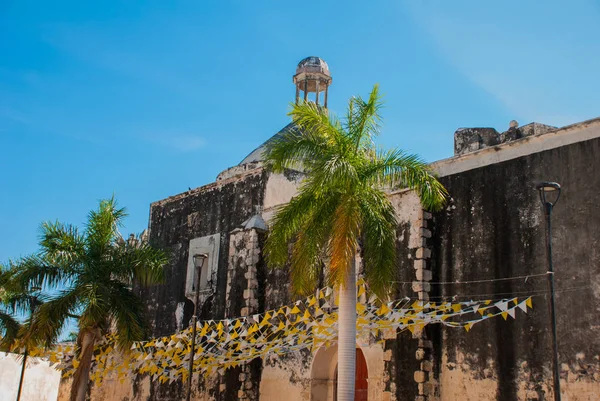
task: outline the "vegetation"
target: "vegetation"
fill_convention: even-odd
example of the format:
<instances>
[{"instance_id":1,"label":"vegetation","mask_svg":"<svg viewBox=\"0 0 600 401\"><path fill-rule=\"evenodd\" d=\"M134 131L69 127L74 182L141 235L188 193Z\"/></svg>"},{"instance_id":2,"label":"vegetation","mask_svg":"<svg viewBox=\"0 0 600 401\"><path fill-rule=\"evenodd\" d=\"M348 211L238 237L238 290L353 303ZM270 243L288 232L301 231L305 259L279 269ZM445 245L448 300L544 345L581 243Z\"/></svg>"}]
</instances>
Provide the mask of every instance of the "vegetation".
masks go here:
<instances>
[{"instance_id":1,"label":"vegetation","mask_svg":"<svg viewBox=\"0 0 600 401\"><path fill-rule=\"evenodd\" d=\"M0 272L0 351L6 352L10 350L17 340L22 325L21 324L14 314L15 310L13 302L13 293L10 288L11 283L10 282L11 272L7 269L2 269Z\"/></svg>"},{"instance_id":2,"label":"vegetation","mask_svg":"<svg viewBox=\"0 0 600 401\"><path fill-rule=\"evenodd\" d=\"M278 173L288 168L303 170L306 175L297 196L277 210L265 248L265 254L269 265L275 267L289 264L293 289L300 295L313 291L319 280L323 261L328 261L327 282L340 291L338 346L338 401L354 401L355 352L356 342L356 283L355 256L360 247L363 257L365 278L371 289L382 298L387 297L395 275L396 218L394 209L384 190L399 187L411 188L417 192L425 209L434 210L441 208L447 197L446 191L419 157L397 149L383 150L375 148L374 138L379 134L381 98L376 85L366 101L359 97L350 99L347 112L343 122L329 114L327 110L311 102L303 102L293 106L290 115L297 129L285 132L267 145L266 158L272 169ZM291 242L291 257L288 251Z\"/></svg>"},{"instance_id":3,"label":"vegetation","mask_svg":"<svg viewBox=\"0 0 600 401\"><path fill-rule=\"evenodd\" d=\"M46 297L41 293L39 288L25 288L13 280L14 269L0 269L0 351L8 352L16 348L25 348L25 354L28 347L36 346L35 339L28 338L27 332L33 311L41 305ZM27 321L24 325L16 316L27 316Z\"/></svg>"},{"instance_id":4,"label":"vegetation","mask_svg":"<svg viewBox=\"0 0 600 401\"><path fill-rule=\"evenodd\" d=\"M119 347L128 349L132 342L144 339L146 332L143 315L143 306L131 287L134 280L143 285L159 283L163 278L163 266L168 261L165 253L152 247L140 239L124 242L118 230L126 214L124 208L118 208L114 199L100 201L99 208L89 213L84 230L81 234L76 227L58 222L46 222L42 224L38 253L18 260L11 269L11 280L28 289L38 288L53 289L56 294L38 307L22 333L22 337L27 341L42 342L48 347L56 341L69 317L77 319L79 331L77 338L77 357L80 362L74 374L70 400L85 401L95 342L110 330L115 330L118 334Z\"/></svg>"}]
</instances>

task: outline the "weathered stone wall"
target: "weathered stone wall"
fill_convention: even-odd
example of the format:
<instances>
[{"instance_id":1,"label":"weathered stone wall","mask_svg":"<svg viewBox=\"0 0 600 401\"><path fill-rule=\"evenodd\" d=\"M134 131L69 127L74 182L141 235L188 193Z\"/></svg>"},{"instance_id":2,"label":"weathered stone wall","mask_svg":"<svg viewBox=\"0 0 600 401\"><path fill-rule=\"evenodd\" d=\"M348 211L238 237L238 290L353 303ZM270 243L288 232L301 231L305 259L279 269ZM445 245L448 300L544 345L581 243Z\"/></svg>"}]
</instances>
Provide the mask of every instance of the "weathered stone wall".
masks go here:
<instances>
[{"instance_id":1,"label":"weathered stone wall","mask_svg":"<svg viewBox=\"0 0 600 401\"><path fill-rule=\"evenodd\" d=\"M429 218L430 214L423 211L418 196L412 191L403 190L389 196L396 211L396 215L399 225L397 231L397 272L394 299L411 298L411 300L428 300L430 288L429 284L423 283L431 280L431 272L429 264L430 251L429 244L431 234ZM430 381L428 376L429 369L428 364L431 357L431 347L426 332L415 332L405 331L385 340L385 373L383 381L385 389L382 400L426 400L426 394L429 390L429 385L425 389L425 384ZM428 370L424 371L423 366Z\"/></svg>"},{"instance_id":2,"label":"weathered stone wall","mask_svg":"<svg viewBox=\"0 0 600 401\"><path fill-rule=\"evenodd\" d=\"M359 340L368 368L370 401L496 400L551 400L551 371L549 322L544 292L546 288L545 278L444 285L436 282L480 280L545 273L545 228L541 207L532 183L536 180L556 180L564 186L563 195L553 214L559 326L559 349L563 374L563 388L570 400L595 400L600 391L600 256L597 250L600 239L600 227L597 216L599 177L600 119L537 136L533 135L433 164L453 199L444 211L432 215L422 210L417 196L408 190L389 194L398 215L398 283L393 299L463 299L535 294L533 312L513 320L492 319L473 327L470 332L431 326L423 332L391 334ZM267 270L260 254L264 233L240 225L256 213L268 222L278 205L290 201L302 176L295 171L280 175L268 174L258 165L230 170L215 183L154 203L150 211L150 241L173 252L165 284L139 291L147 306L153 336L168 335L189 324L193 303L185 297L186 271L189 261L188 248L190 239L218 234L220 239L217 279L213 296L200 307L200 319L215 319L259 312L292 303L287 269ZM336 350L332 348L268 357L220 375L194 379L194 399L210 401L237 400L332 400ZM118 383L110 378L101 387L92 389L92 400L180 400L184 393L181 382L160 386L141 376L133 383Z\"/></svg>"},{"instance_id":3,"label":"weathered stone wall","mask_svg":"<svg viewBox=\"0 0 600 401\"><path fill-rule=\"evenodd\" d=\"M558 342L563 394L570 400L596 400L600 391L600 257L598 250L600 239L600 219L597 211L600 198L600 157L600 138L547 150L440 178L453 198L447 209L434 215L432 250L433 282L470 281L542 274L547 271L545 236L545 220L538 195L534 188L534 181L557 181L563 186L562 195L553 213L553 230ZM515 320L492 319L473 327L470 332L434 327L435 375L439 383L440 400L552 400L552 360L546 277L533 277L528 279L483 282L474 284L432 285L432 296L435 300L453 298L463 300L534 294L532 312Z\"/></svg>"}]
</instances>

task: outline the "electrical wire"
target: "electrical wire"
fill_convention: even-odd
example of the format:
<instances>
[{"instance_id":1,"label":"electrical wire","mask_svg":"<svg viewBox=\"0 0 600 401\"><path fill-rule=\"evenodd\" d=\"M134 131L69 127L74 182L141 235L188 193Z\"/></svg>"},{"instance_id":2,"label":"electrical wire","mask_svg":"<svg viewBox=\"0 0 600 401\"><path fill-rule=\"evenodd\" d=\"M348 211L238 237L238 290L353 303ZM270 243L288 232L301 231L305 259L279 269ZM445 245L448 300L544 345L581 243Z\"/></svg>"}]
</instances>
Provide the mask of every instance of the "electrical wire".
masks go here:
<instances>
[{"instance_id":1,"label":"electrical wire","mask_svg":"<svg viewBox=\"0 0 600 401\"><path fill-rule=\"evenodd\" d=\"M462 295L458 294L434 296L430 295L428 300L446 300L450 302L458 300L460 298L484 297L497 296L503 296L502 298L512 297L517 296L539 296L551 293L549 290L531 290L529 291L519 291L503 292L491 293L469 294ZM564 288L555 290L555 293L565 292L572 291L576 291L584 289L589 289L592 287L588 285L586 286L581 286ZM408 296L403 299L420 300L418 297L408 297Z\"/></svg>"},{"instance_id":2,"label":"electrical wire","mask_svg":"<svg viewBox=\"0 0 600 401\"><path fill-rule=\"evenodd\" d=\"M469 284L478 283L493 282L513 280L520 280L524 278L525 282L530 278L548 276L552 272L545 272L545 273L526 275L509 277L493 279L489 279L466 281L447 281L443 282L423 281L392 281L392 283L401 284L431 284L440 285L463 284Z\"/></svg>"}]
</instances>

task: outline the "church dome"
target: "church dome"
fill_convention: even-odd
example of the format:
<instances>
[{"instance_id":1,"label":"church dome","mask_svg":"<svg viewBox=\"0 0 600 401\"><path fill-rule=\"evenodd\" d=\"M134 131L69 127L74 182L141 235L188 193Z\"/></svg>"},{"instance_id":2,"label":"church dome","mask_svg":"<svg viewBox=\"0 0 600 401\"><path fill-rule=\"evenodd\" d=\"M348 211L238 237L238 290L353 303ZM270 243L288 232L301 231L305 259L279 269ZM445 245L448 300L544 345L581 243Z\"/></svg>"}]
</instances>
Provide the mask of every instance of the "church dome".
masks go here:
<instances>
[{"instance_id":1,"label":"church dome","mask_svg":"<svg viewBox=\"0 0 600 401\"><path fill-rule=\"evenodd\" d=\"M299 62L296 70L296 74L305 73L321 73L330 76L329 68L326 62L322 59L314 56L310 56L305 58Z\"/></svg>"}]
</instances>

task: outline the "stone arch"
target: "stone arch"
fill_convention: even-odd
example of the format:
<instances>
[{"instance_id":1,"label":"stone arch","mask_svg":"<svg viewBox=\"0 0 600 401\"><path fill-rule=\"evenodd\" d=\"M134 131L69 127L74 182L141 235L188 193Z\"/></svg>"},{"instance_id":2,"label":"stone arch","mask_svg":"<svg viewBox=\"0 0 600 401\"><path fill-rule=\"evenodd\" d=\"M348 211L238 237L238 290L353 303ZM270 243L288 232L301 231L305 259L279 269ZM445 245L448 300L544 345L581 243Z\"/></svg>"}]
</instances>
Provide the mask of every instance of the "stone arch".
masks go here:
<instances>
[{"instance_id":1,"label":"stone arch","mask_svg":"<svg viewBox=\"0 0 600 401\"><path fill-rule=\"evenodd\" d=\"M337 365L337 345L331 345L333 346L320 348L316 353L313 359L311 370L311 401L335 401L336 397ZM360 347L357 347L357 375L360 375L360 384L361 390L356 399L361 401L366 400L367 388L368 366L364 355Z\"/></svg>"}]
</instances>

